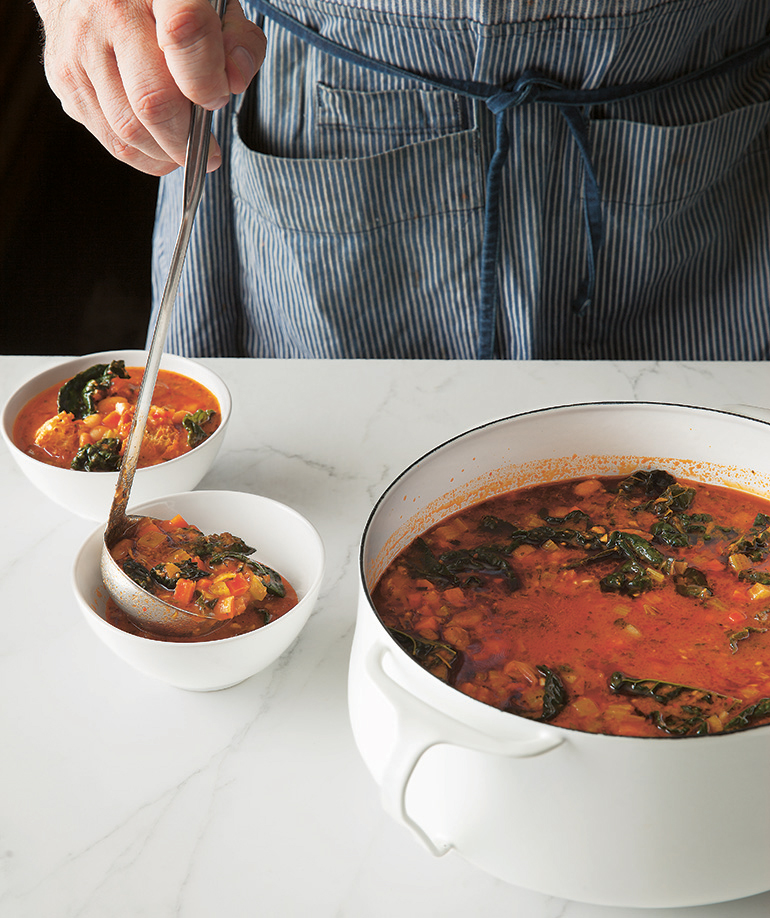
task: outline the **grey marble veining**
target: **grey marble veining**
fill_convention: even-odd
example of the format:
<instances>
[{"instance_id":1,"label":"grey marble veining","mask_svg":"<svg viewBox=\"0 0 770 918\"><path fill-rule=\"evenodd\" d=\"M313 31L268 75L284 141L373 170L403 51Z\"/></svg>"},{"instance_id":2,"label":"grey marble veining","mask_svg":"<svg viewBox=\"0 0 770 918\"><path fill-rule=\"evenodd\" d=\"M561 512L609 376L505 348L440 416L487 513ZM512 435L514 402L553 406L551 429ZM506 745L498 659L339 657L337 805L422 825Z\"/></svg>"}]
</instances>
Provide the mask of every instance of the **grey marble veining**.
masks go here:
<instances>
[{"instance_id":1,"label":"grey marble veining","mask_svg":"<svg viewBox=\"0 0 770 918\"><path fill-rule=\"evenodd\" d=\"M204 695L171 689L131 670L99 643L82 620L71 592L70 571L77 548L94 526L47 501L28 484L4 449L0 453L3 520L0 565L3 624L0 658L0 911L4 918L212 918L296 918L455 918L478 915L530 918L634 918L635 910L601 908L558 900L503 884L451 854L435 860L382 811L377 789L356 752L346 714L346 667L355 616L358 542L376 498L402 469L441 441L495 418L552 405L605 399L667 401L712 407L741 403L770 407L769 364L335 362L203 360L223 376L233 392L234 414L220 457L200 487L255 491L293 505L317 526L327 546L327 574L318 606L296 644L268 670L229 690ZM767 918L770 894L723 905L645 912L652 918ZM0 357L0 399L54 358Z\"/></svg>"}]
</instances>

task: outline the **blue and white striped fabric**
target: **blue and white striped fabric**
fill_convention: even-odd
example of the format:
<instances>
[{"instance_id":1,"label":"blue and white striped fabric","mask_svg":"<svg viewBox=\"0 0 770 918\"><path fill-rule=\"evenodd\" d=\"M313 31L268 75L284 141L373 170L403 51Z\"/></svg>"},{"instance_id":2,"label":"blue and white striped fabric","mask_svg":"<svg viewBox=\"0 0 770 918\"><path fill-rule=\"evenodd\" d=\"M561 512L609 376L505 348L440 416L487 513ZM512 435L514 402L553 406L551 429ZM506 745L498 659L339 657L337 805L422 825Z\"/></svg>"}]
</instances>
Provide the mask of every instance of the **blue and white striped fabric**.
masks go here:
<instances>
[{"instance_id":1,"label":"blue and white striped fabric","mask_svg":"<svg viewBox=\"0 0 770 918\"><path fill-rule=\"evenodd\" d=\"M207 180L169 338L169 349L183 354L300 357L695 359L768 359L770 350L770 2L764 0L536 0L526 3L498 0L272 0L277 9L348 50L417 76L413 80L383 68L372 69L311 44L275 21L265 0L246 0L247 14L261 22L268 38L268 57L252 87L214 120L225 164ZM728 71L579 110L586 120L587 158L558 107L535 100L504 111L510 145L501 174L494 336L489 354L480 345L482 255L489 165L496 147L495 116L485 102L439 85L510 86L532 70L573 91L673 81L765 41L755 55ZM181 175L162 180L155 239L154 280L158 300L181 213ZM591 257L585 170L597 176L603 243L596 258L595 288L588 309L574 309Z\"/></svg>"}]
</instances>

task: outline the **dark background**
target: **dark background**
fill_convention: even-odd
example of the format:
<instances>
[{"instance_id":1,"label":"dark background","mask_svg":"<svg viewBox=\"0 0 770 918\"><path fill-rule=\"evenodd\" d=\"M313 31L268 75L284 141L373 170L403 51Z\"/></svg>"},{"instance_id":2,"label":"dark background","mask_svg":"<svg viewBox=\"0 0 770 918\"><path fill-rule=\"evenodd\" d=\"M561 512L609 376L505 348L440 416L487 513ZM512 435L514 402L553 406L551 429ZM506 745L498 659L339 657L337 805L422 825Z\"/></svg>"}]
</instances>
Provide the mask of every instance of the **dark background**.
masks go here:
<instances>
[{"instance_id":1,"label":"dark background","mask_svg":"<svg viewBox=\"0 0 770 918\"><path fill-rule=\"evenodd\" d=\"M23 0L0 0L0 354L76 355L104 349L144 347L150 308L150 259L152 228L158 181L118 162L80 125L68 118L46 83L41 58L40 30L34 8Z\"/></svg>"}]
</instances>

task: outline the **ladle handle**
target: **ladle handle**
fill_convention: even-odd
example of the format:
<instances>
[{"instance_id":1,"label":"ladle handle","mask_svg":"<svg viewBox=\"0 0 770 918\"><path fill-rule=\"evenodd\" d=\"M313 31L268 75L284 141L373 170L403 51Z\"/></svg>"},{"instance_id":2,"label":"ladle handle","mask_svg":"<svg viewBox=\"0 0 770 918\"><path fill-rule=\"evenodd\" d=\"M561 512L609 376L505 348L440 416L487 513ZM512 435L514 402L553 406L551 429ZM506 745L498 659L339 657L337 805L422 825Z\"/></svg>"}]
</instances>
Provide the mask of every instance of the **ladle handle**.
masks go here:
<instances>
[{"instance_id":1,"label":"ladle handle","mask_svg":"<svg viewBox=\"0 0 770 918\"><path fill-rule=\"evenodd\" d=\"M194 220L201 197L206 175L212 118L212 112L193 104L184 170L183 214L158 312L134 415L126 444L105 534L105 541L110 547L125 526L126 510L139 456L170 320L180 280ZM214 5L220 18L224 16L227 0L215 0Z\"/></svg>"}]
</instances>

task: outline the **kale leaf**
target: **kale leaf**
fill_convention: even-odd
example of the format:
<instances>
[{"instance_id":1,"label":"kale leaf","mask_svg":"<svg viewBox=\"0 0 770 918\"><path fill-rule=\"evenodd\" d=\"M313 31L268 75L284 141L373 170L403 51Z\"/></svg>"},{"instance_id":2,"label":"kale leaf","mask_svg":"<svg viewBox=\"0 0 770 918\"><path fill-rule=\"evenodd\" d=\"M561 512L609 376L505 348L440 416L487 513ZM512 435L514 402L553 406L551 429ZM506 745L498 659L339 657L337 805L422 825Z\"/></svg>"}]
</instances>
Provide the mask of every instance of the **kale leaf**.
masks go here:
<instances>
[{"instance_id":1,"label":"kale leaf","mask_svg":"<svg viewBox=\"0 0 770 918\"><path fill-rule=\"evenodd\" d=\"M696 568L689 567L680 575L676 573L673 577L676 592L680 595L693 598L707 599L713 595L713 592L709 586L705 574Z\"/></svg>"},{"instance_id":2,"label":"kale leaf","mask_svg":"<svg viewBox=\"0 0 770 918\"><path fill-rule=\"evenodd\" d=\"M150 572L144 565L130 558L128 558L120 564L127 576L143 589L152 593L154 588L153 580Z\"/></svg>"},{"instance_id":3,"label":"kale leaf","mask_svg":"<svg viewBox=\"0 0 770 918\"><path fill-rule=\"evenodd\" d=\"M206 571L200 569L192 559L187 559L177 564L178 572L169 573L166 562L160 563L152 568L149 573L152 580L166 590L174 590L179 579L183 579L196 581L201 579L207 575Z\"/></svg>"},{"instance_id":4,"label":"kale leaf","mask_svg":"<svg viewBox=\"0 0 770 918\"><path fill-rule=\"evenodd\" d=\"M762 513L758 513L750 529L742 536L737 539L728 549L728 554L744 554L753 562L761 562L768 555L770 538L770 518Z\"/></svg>"},{"instance_id":5,"label":"kale leaf","mask_svg":"<svg viewBox=\"0 0 770 918\"><path fill-rule=\"evenodd\" d=\"M612 531L605 545L607 550L617 550L629 560L641 562L657 569L663 566L666 559L664 555L659 551L647 540L636 534L618 531Z\"/></svg>"},{"instance_id":6,"label":"kale leaf","mask_svg":"<svg viewBox=\"0 0 770 918\"><path fill-rule=\"evenodd\" d=\"M210 421L215 412L210 409L201 409L193 413L188 413L183 419L182 424L187 432L188 445L191 449L198 445L208 438L209 434L204 431L203 426Z\"/></svg>"},{"instance_id":7,"label":"kale leaf","mask_svg":"<svg viewBox=\"0 0 770 918\"><path fill-rule=\"evenodd\" d=\"M770 698L765 697L748 706L741 711L733 718L725 724L724 731L731 732L748 728L755 725L759 721L765 720L770 714Z\"/></svg>"},{"instance_id":8,"label":"kale leaf","mask_svg":"<svg viewBox=\"0 0 770 918\"><path fill-rule=\"evenodd\" d=\"M767 633L767 628L759 628L752 626L747 626L747 627L734 631L728 634L728 640L732 653L737 653L739 646L739 642L749 639L752 633Z\"/></svg>"},{"instance_id":9,"label":"kale leaf","mask_svg":"<svg viewBox=\"0 0 770 918\"><path fill-rule=\"evenodd\" d=\"M211 561L219 556L223 559L227 557L240 556L250 556L256 549L248 545L240 538L229 533L202 535L194 542L191 552L204 559Z\"/></svg>"},{"instance_id":10,"label":"kale leaf","mask_svg":"<svg viewBox=\"0 0 770 918\"><path fill-rule=\"evenodd\" d=\"M637 561L626 561L615 571L600 579L599 585L602 592L615 592L627 596L637 596L652 589L653 582L645 567Z\"/></svg>"},{"instance_id":11,"label":"kale leaf","mask_svg":"<svg viewBox=\"0 0 770 918\"><path fill-rule=\"evenodd\" d=\"M521 587L520 580L505 556L508 552L510 546L501 547L492 545L484 545L471 549L448 550L437 557L422 538L417 538L406 552L405 559L413 579L426 579L440 589L457 586L479 584L482 576L502 577L512 591Z\"/></svg>"},{"instance_id":12,"label":"kale leaf","mask_svg":"<svg viewBox=\"0 0 770 918\"><path fill-rule=\"evenodd\" d=\"M419 537L410 545L405 554L405 560L413 578L427 580L440 588L458 585L460 581L455 572L450 569L434 555L423 538Z\"/></svg>"},{"instance_id":13,"label":"kale leaf","mask_svg":"<svg viewBox=\"0 0 770 918\"><path fill-rule=\"evenodd\" d=\"M536 669L544 678L542 687L539 685L522 687L511 695L503 709L508 712L539 721L549 721L555 718L567 704L568 696L561 679L555 671L544 665L536 665Z\"/></svg>"},{"instance_id":14,"label":"kale leaf","mask_svg":"<svg viewBox=\"0 0 770 918\"><path fill-rule=\"evenodd\" d=\"M266 584L267 591L277 597L285 596L286 590L280 574L260 562L249 557L257 550L248 545L240 538L229 533L203 535L194 542L190 551L206 561L212 566L223 563L228 560L235 560L247 565L259 576L269 578Z\"/></svg>"},{"instance_id":15,"label":"kale leaf","mask_svg":"<svg viewBox=\"0 0 770 918\"><path fill-rule=\"evenodd\" d=\"M96 412L97 404L94 397L97 392L106 392L110 387L114 378L129 378L129 374L125 368L124 360L116 360L108 364L97 364L77 374L63 385L58 394L58 411L70 412L76 419L80 419Z\"/></svg>"},{"instance_id":16,"label":"kale leaf","mask_svg":"<svg viewBox=\"0 0 770 918\"><path fill-rule=\"evenodd\" d=\"M386 629L392 638L417 662L424 668L445 682L449 682L451 676L458 668L462 660L462 653L447 643L427 639L396 629L388 627Z\"/></svg>"},{"instance_id":17,"label":"kale leaf","mask_svg":"<svg viewBox=\"0 0 770 918\"><path fill-rule=\"evenodd\" d=\"M661 518L669 514L680 514L689 508L695 496L695 489L683 486L675 482L667 487L659 496L636 507L636 511L650 511Z\"/></svg>"},{"instance_id":18,"label":"kale leaf","mask_svg":"<svg viewBox=\"0 0 770 918\"><path fill-rule=\"evenodd\" d=\"M253 560L247 560L246 563L258 576L263 577L267 576L269 578L266 584L266 588L269 593L278 597L284 597L286 592L284 584L280 575L276 571L257 561Z\"/></svg>"},{"instance_id":19,"label":"kale leaf","mask_svg":"<svg viewBox=\"0 0 770 918\"><path fill-rule=\"evenodd\" d=\"M548 721L554 718L564 708L567 703L568 697L563 684L560 678L554 671L543 665L539 665L535 668L545 677L545 682L543 700L543 711L540 719L544 721Z\"/></svg>"},{"instance_id":20,"label":"kale leaf","mask_svg":"<svg viewBox=\"0 0 770 918\"><path fill-rule=\"evenodd\" d=\"M610 676L609 687L612 692L620 694L650 698L664 704L676 697L683 691L684 686L659 680L631 677L617 670Z\"/></svg>"},{"instance_id":21,"label":"kale leaf","mask_svg":"<svg viewBox=\"0 0 770 918\"><path fill-rule=\"evenodd\" d=\"M621 482L618 489L626 494L632 494L641 491L646 498L657 498L670 486L676 483L676 479L669 473L663 470L657 469L653 470L639 470Z\"/></svg>"},{"instance_id":22,"label":"kale leaf","mask_svg":"<svg viewBox=\"0 0 770 918\"><path fill-rule=\"evenodd\" d=\"M609 679L609 687L612 692L651 702L659 706L651 710L641 711L656 727L672 736L681 736L703 735L710 732L708 721L713 714L723 714L735 708L738 703L738 699L712 691L660 680L632 677L620 672L614 672Z\"/></svg>"},{"instance_id":23,"label":"kale leaf","mask_svg":"<svg viewBox=\"0 0 770 918\"><path fill-rule=\"evenodd\" d=\"M120 450L121 444L119 439L105 437L94 443L80 448L72 460L70 468L74 470L91 472L108 471L115 471L120 468L121 460Z\"/></svg>"},{"instance_id":24,"label":"kale leaf","mask_svg":"<svg viewBox=\"0 0 770 918\"><path fill-rule=\"evenodd\" d=\"M521 585L520 580L505 557L502 551L492 546L480 546L474 549L453 550L442 553L438 562L453 574L469 574L475 583L480 575L495 576L503 576L511 590L519 589Z\"/></svg>"}]
</instances>

